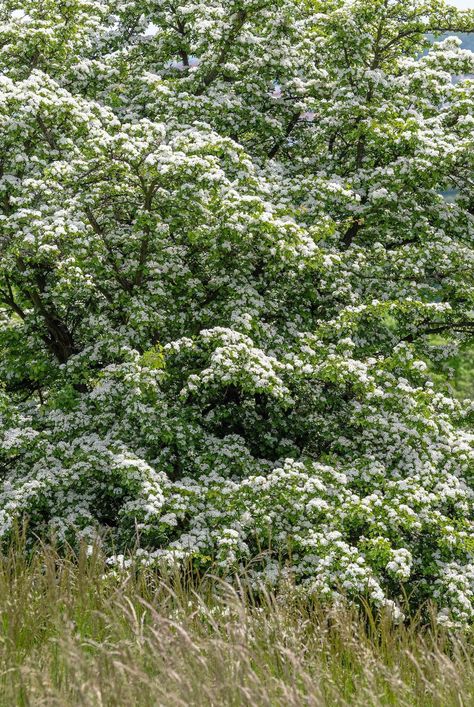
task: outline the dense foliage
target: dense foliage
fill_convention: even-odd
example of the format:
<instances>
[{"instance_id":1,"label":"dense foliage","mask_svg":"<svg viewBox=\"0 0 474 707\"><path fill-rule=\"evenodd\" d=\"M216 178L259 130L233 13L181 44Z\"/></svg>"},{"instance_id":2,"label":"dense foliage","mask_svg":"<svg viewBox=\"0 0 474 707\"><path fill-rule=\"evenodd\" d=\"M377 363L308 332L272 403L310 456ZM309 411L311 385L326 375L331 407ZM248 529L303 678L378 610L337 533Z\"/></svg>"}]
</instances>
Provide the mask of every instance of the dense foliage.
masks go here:
<instances>
[{"instance_id":1,"label":"dense foliage","mask_svg":"<svg viewBox=\"0 0 474 707\"><path fill-rule=\"evenodd\" d=\"M441 621L467 622L474 614L473 474L474 466L473 403L449 398L429 379L474 333L474 185L473 180L474 56L451 37L429 47L426 35L474 29L474 13L461 13L437 0L219 0L174 2L164 0L3 0L0 6L0 376L1 450L0 535L7 538L17 518L28 516L33 533L55 532L59 538L102 536L111 553L132 548L146 561L192 557L199 567L217 561L225 574L240 569L255 583L291 580L323 597L361 596L397 615L407 599L414 608L435 599ZM455 201L444 199L443 192L455 189Z\"/></svg>"}]
</instances>

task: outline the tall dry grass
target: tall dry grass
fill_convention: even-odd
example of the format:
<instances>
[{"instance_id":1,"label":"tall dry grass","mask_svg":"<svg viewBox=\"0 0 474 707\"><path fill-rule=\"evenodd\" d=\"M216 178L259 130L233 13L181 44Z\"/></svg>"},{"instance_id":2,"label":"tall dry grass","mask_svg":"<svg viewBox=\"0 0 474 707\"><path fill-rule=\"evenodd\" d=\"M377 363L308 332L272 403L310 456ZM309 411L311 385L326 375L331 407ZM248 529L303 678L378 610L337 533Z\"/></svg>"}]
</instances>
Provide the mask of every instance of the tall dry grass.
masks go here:
<instances>
[{"instance_id":1,"label":"tall dry grass","mask_svg":"<svg viewBox=\"0 0 474 707\"><path fill-rule=\"evenodd\" d=\"M260 706L425 705L468 707L474 703L474 642L468 635L451 637L433 628L424 629L415 619L407 626L394 626L385 620L347 609L329 610L320 605L304 603L289 591L279 596L245 594L212 577L197 578L189 574L167 575L136 568L118 575L111 574L99 552L59 555L55 548L39 545L32 555L25 553L20 540L0 557L0 705L123 706L256 705Z\"/></svg>"}]
</instances>

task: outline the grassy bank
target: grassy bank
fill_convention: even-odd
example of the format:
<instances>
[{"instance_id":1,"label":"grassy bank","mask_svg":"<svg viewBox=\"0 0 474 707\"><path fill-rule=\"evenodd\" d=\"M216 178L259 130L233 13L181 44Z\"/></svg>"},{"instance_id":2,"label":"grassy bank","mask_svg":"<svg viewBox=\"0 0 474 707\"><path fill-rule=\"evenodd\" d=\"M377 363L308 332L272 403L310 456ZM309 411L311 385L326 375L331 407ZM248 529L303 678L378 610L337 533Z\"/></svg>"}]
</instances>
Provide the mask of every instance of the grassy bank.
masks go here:
<instances>
[{"instance_id":1,"label":"grassy bank","mask_svg":"<svg viewBox=\"0 0 474 707\"><path fill-rule=\"evenodd\" d=\"M452 640L439 631L424 629L414 620L407 626L392 626L381 620L340 609L329 612L321 606L303 604L290 596L245 597L214 578L160 577L149 571L130 571L119 576L110 574L99 554L59 557L54 549L42 547L29 559L15 548L0 557L0 705L124 705L263 705L413 705L466 706L474 703L474 642L466 636Z\"/></svg>"}]
</instances>

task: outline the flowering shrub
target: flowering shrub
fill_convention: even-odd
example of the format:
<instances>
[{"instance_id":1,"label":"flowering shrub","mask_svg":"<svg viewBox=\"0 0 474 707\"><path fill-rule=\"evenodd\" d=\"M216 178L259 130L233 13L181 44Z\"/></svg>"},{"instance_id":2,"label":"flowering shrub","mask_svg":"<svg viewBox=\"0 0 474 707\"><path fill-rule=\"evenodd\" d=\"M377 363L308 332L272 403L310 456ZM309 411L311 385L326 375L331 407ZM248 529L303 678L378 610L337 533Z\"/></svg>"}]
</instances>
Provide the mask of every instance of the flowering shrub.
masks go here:
<instances>
[{"instance_id":1,"label":"flowering shrub","mask_svg":"<svg viewBox=\"0 0 474 707\"><path fill-rule=\"evenodd\" d=\"M103 537L114 564L132 547L145 563L190 557L201 567L217 562L225 574L243 570L255 585L292 578L302 589L332 599L363 596L398 617L407 601L415 608L434 599L440 621L466 623L474 617L473 450L473 402L452 400L431 382L430 373L474 333L473 204L474 57L453 37L427 48L426 33L473 29L474 17L434 0L313 0L169 2L105 0L38 3L5 1L0 10L0 352L0 537L8 538L16 519L27 516L35 534L54 531L60 539ZM458 190L454 202L442 196L447 189Z\"/></svg>"}]
</instances>

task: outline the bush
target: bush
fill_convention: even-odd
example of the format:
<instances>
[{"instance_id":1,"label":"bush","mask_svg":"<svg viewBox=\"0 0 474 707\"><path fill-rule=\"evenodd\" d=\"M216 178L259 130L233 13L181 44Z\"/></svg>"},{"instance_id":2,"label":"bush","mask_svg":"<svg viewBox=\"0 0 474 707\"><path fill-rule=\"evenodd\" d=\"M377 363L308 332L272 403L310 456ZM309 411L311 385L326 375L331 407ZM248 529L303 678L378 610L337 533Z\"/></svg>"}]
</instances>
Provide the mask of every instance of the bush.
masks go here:
<instances>
[{"instance_id":1,"label":"bush","mask_svg":"<svg viewBox=\"0 0 474 707\"><path fill-rule=\"evenodd\" d=\"M469 623L474 611L472 402L452 400L433 385L427 366L436 371L442 358L435 337L444 336L451 354L473 336L472 80L451 77L473 73L474 56L451 37L428 48L427 31L471 30L473 14L423 0L332 2L281 0L272 3L223 0L166 7L161 3L76 0L43 4L26 1L2 4L0 63L1 226L0 283L0 435L0 536L7 541L17 519L27 517L35 535L55 533L59 542L102 539L112 564L132 548L143 563L191 561L200 568L216 563L227 579L243 572L254 587L296 582L308 596L362 598L397 617L436 601L439 622ZM445 200L442 191L457 188L455 202Z\"/></svg>"}]
</instances>

